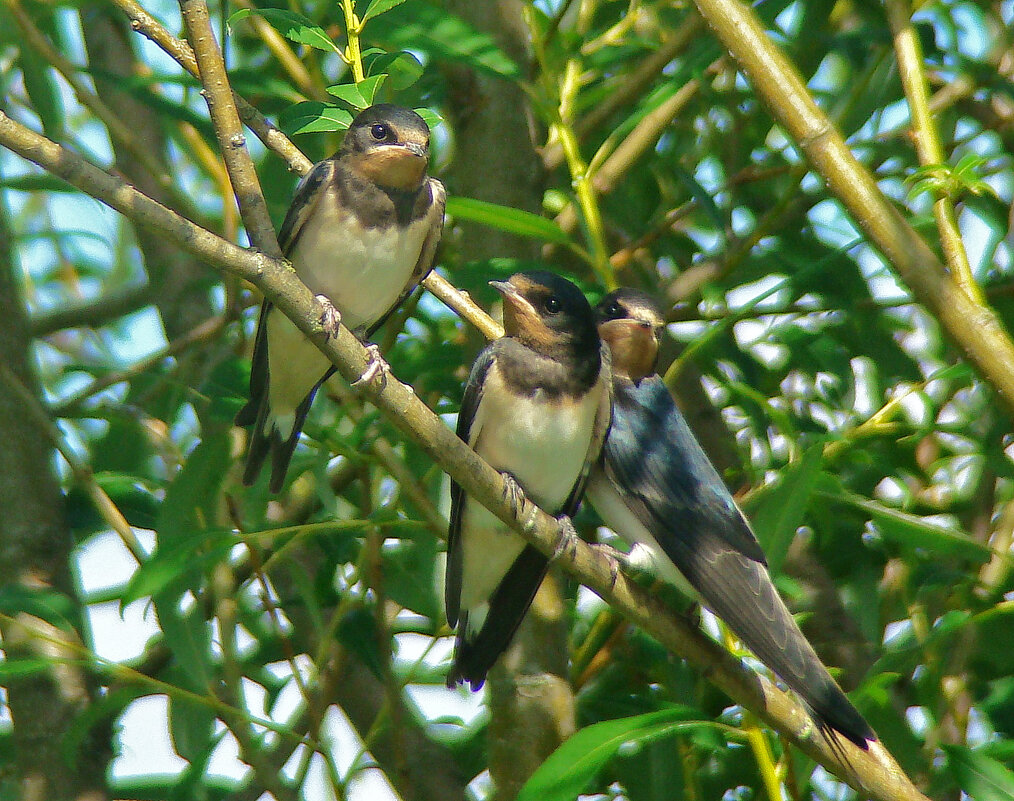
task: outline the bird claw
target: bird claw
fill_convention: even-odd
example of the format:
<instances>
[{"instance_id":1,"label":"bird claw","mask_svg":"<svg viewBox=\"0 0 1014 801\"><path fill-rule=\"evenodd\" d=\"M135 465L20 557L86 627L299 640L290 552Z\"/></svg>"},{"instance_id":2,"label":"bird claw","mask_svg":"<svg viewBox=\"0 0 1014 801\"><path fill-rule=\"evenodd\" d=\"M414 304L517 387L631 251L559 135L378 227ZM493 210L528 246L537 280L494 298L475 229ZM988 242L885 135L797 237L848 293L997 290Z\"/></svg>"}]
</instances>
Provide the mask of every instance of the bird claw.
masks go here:
<instances>
[{"instance_id":1,"label":"bird claw","mask_svg":"<svg viewBox=\"0 0 1014 801\"><path fill-rule=\"evenodd\" d=\"M508 472L501 472L504 483L502 496L504 500L510 503L512 511L515 517L520 518L527 500L524 490L513 475Z\"/></svg>"},{"instance_id":2,"label":"bird claw","mask_svg":"<svg viewBox=\"0 0 1014 801\"><path fill-rule=\"evenodd\" d=\"M319 322L327 338L329 339L338 335L339 328L342 318L341 314L326 295L319 294L314 297L324 307Z\"/></svg>"},{"instance_id":3,"label":"bird claw","mask_svg":"<svg viewBox=\"0 0 1014 801\"><path fill-rule=\"evenodd\" d=\"M379 378L382 382L386 380L386 376L390 371L389 366L383 358L377 345L373 344L369 344L365 346L368 353L368 361L367 366L361 376L350 385L353 387L358 387L370 383Z\"/></svg>"},{"instance_id":4,"label":"bird claw","mask_svg":"<svg viewBox=\"0 0 1014 801\"><path fill-rule=\"evenodd\" d=\"M551 561L555 562L569 551L572 557L576 551L578 543L581 541L570 517L566 515L562 515L556 518L559 528L559 534Z\"/></svg>"},{"instance_id":5,"label":"bird claw","mask_svg":"<svg viewBox=\"0 0 1014 801\"><path fill-rule=\"evenodd\" d=\"M628 555L616 549L609 545L601 543L592 543L590 547L602 554L608 561L610 572L610 589L614 588L622 567L623 568L629 567L630 563Z\"/></svg>"}]
</instances>

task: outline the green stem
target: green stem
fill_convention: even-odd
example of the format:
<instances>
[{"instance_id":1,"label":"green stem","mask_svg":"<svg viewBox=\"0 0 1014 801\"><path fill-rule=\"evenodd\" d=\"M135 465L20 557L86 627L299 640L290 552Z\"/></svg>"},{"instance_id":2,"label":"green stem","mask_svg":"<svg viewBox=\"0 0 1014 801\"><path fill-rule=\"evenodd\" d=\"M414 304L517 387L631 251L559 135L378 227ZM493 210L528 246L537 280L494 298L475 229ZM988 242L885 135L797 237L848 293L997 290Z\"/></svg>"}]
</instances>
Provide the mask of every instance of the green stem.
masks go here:
<instances>
[{"instance_id":1,"label":"green stem","mask_svg":"<svg viewBox=\"0 0 1014 801\"><path fill-rule=\"evenodd\" d=\"M743 710L742 727L755 759L770 801L781 801L783 796L776 763L772 750L763 730L758 724L756 717L747 710ZM731 632L723 622L720 626L723 643L728 651L737 654L737 643Z\"/></svg>"},{"instance_id":2,"label":"green stem","mask_svg":"<svg viewBox=\"0 0 1014 801\"><path fill-rule=\"evenodd\" d=\"M361 23L354 10L354 0L341 0L348 42L345 54L345 58L351 69L354 79L357 84L363 81L365 77L360 46Z\"/></svg>"},{"instance_id":3,"label":"green stem","mask_svg":"<svg viewBox=\"0 0 1014 801\"><path fill-rule=\"evenodd\" d=\"M886 6L888 19L892 30L899 73L910 110L913 136L919 160L922 166L945 163L945 156L932 117L922 51L918 36L911 21L909 3L905 0L887 0ZM934 204L934 213L946 262L957 284L963 288L976 303L985 304L986 300L973 275L961 236L953 203L949 197L938 197Z\"/></svg>"},{"instance_id":4,"label":"green stem","mask_svg":"<svg viewBox=\"0 0 1014 801\"><path fill-rule=\"evenodd\" d=\"M560 89L559 116L553 127L561 145L585 224L591 247L592 267L598 278L609 291L615 289L617 284L609 257L604 228L595 189L588 173L588 167L581 155L577 136L573 126L571 110L579 85L580 66L575 58L567 63Z\"/></svg>"}]
</instances>

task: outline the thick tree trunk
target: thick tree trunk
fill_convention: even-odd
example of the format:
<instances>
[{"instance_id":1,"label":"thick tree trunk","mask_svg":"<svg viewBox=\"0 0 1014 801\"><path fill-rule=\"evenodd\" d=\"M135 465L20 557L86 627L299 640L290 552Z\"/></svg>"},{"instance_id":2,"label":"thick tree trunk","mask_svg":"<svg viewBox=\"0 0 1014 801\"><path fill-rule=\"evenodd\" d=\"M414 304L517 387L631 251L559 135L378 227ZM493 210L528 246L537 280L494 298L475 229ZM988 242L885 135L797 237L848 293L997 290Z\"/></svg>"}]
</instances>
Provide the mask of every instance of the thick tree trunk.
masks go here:
<instances>
[{"instance_id":1,"label":"thick tree trunk","mask_svg":"<svg viewBox=\"0 0 1014 801\"><path fill-rule=\"evenodd\" d=\"M0 328L0 562L0 588L9 591L58 593L77 602L70 564L73 541L63 513L63 499L53 466L54 449L39 417L45 415L32 356L28 322L18 282L6 207L0 206L0 307L5 312ZM93 727L70 755L65 737L76 725L75 719L91 704L94 686L77 665L82 655L71 647L82 639L75 633L24 612L0 619L0 631L7 660L52 658L52 668L23 677L11 677L7 682L7 702L13 719L14 769L17 790L4 792L0 781L0 795L18 797L26 801L98 800L106 798L104 774L111 754L108 726ZM80 618L76 612L72 620L59 622L79 628Z\"/></svg>"},{"instance_id":2,"label":"thick tree trunk","mask_svg":"<svg viewBox=\"0 0 1014 801\"><path fill-rule=\"evenodd\" d=\"M561 580L554 570L547 578L508 652L490 673L488 695L491 717L489 732L489 766L499 801L513 799L529 776L575 728L574 696L568 678L568 628ZM449 182L453 193L536 212L541 209L543 175L525 95L516 84L465 71L452 76L459 118L455 121L458 134L454 170ZM531 58L525 49L528 38L522 14L523 3L512 0L484 3L450 0L449 9L496 38L497 44L525 70ZM531 260L539 258L539 243L505 233L466 225L460 251L466 260L507 257Z\"/></svg>"}]
</instances>

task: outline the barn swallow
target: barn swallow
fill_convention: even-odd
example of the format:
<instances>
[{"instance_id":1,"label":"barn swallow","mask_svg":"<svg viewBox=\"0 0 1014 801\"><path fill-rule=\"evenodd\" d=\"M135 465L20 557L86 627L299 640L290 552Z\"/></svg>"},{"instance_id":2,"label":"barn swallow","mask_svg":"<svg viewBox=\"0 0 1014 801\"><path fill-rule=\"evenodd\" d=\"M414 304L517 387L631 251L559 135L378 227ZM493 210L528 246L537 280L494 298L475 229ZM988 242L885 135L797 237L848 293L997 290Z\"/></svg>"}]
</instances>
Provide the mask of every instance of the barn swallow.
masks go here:
<instances>
[{"instance_id":1,"label":"barn swallow","mask_svg":"<svg viewBox=\"0 0 1014 801\"><path fill-rule=\"evenodd\" d=\"M326 310L320 322L333 336L340 321L362 339L371 335L430 270L443 227L445 191L441 182L427 175L430 134L425 121L412 110L384 103L366 108L352 122L339 151L317 165L301 180L278 235L280 247L302 281L313 291ZM261 306L250 375L250 399L236 417L236 425L253 425L243 479L248 486L255 481L267 456L271 456L270 491L279 492L308 411L318 387L334 372L331 364L292 322L265 300ZM375 347L371 346L374 366L384 366Z\"/></svg>"},{"instance_id":2,"label":"barn swallow","mask_svg":"<svg viewBox=\"0 0 1014 801\"><path fill-rule=\"evenodd\" d=\"M621 289L607 295L596 308L600 336L612 351L613 417L602 459L589 481L587 497L610 529L647 550L663 578L682 587L689 583L696 596L727 625L745 645L804 701L821 731L836 730L864 750L877 736L836 684L796 624L772 583L761 547L748 522L694 436L655 367L664 315L650 297L635 290Z\"/></svg>"},{"instance_id":3,"label":"barn swallow","mask_svg":"<svg viewBox=\"0 0 1014 801\"><path fill-rule=\"evenodd\" d=\"M504 476L512 502L520 509L526 497L559 519L563 533L574 535L570 520L581 499L591 467L597 460L608 428L610 412L609 354L601 343L590 304L574 284L553 273L539 271L515 274L506 282L489 282L503 295L505 336L486 347L475 361L465 389L457 424L457 435ZM457 628L454 663L447 680L448 687L466 680L474 690L481 687L491 666L510 643L551 562L452 482L445 597L447 621Z\"/></svg>"}]
</instances>

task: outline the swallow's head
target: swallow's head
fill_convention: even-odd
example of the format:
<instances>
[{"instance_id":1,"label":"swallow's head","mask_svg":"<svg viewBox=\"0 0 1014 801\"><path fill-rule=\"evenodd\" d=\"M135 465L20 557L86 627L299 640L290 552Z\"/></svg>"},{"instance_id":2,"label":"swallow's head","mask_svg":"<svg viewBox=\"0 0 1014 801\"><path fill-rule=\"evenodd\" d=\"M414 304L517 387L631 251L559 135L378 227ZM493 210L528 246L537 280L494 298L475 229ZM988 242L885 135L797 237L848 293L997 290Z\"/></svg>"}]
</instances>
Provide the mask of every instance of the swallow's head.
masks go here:
<instances>
[{"instance_id":1,"label":"swallow's head","mask_svg":"<svg viewBox=\"0 0 1014 801\"><path fill-rule=\"evenodd\" d=\"M352 121L341 149L341 157L348 159L353 168L380 186L406 191L418 189L424 179L429 159L430 131L425 121L415 111L391 104L378 104L365 109Z\"/></svg>"},{"instance_id":2,"label":"swallow's head","mask_svg":"<svg viewBox=\"0 0 1014 801\"><path fill-rule=\"evenodd\" d=\"M665 324L663 311L651 296L641 291L627 288L620 288L606 295L595 308L595 312L600 336L610 347L613 373L625 375L635 382L654 372L659 346L659 334Z\"/></svg>"},{"instance_id":3,"label":"swallow's head","mask_svg":"<svg viewBox=\"0 0 1014 801\"><path fill-rule=\"evenodd\" d=\"M599 339L595 326L594 314L585 296L574 284L557 274L546 271L535 271L514 274L507 282L493 281L489 283L504 296L504 326L506 335L512 337L541 354L553 357L573 354L581 356L598 352Z\"/></svg>"}]
</instances>

